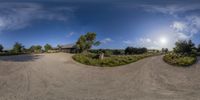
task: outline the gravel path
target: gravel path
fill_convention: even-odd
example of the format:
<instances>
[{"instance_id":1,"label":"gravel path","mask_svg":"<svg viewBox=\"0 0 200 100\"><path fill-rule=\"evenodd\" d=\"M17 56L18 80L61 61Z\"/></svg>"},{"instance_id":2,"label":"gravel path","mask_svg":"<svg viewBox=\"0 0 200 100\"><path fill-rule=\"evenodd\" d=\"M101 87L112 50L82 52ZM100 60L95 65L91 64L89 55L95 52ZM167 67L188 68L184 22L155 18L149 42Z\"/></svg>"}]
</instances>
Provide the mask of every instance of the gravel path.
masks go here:
<instances>
[{"instance_id":1,"label":"gravel path","mask_svg":"<svg viewBox=\"0 0 200 100\"><path fill-rule=\"evenodd\" d=\"M190 67L186 68L180 67L174 67L163 62L161 56L150 57L131 64L119 67L107 68L88 66L77 63L71 59L71 55L63 53L59 53L55 54L27 55L3 57L0 57L0 100L198 100L200 97L200 62Z\"/></svg>"}]
</instances>

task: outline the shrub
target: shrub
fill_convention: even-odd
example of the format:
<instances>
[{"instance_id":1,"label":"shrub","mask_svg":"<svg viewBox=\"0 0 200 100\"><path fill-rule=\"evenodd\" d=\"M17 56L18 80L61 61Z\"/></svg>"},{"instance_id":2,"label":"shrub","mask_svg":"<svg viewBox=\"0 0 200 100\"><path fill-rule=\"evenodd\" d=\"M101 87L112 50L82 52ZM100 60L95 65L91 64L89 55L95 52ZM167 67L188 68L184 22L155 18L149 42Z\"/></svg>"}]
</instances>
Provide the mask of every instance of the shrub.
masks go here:
<instances>
[{"instance_id":1,"label":"shrub","mask_svg":"<svg viewBox=\"0 0 200 100\"><path fill-rule=\"evenodd\" d=\"M170 53L166 54L163 58L164 61L170 64L180 66L187 66L191 65L195 63L197 59L195 55L186 55L188 56L173 53Z\"/></svg>"},{"instance_id":2,"label":"shrub","mask_svg":"<svg viewBox=\"0 0 200 100\"><path fill-rule=\"evenodd\" d=\"M15 53L22 53L24 49L24 46L20 43L16 42L13 47L12 52Z\"/></svg>"},{"instance_id":3,"label":"shrub","mask_svg":"<svg viewBox=\"0 0 200 100\"><path fill-rule=\"evenodd\" d=\"M44 46L45 52L49 52L47 51L52 49L52 46L49 44L47 44Z\"/></svg>"},{"instance_id":4,"label":"shrub","mask_svg":"<svg viewBox=\"0 0 200 100\"><path fill-rule=\"evenodd\" d=\"M192 49L196 48L194 46L194 42L193 44L191 40L187 41L186 40L182 41L180 40L175 43L176 47L174 48L174 52L177 53L184 54L188 54L192 53Z\"/></svg>"},{"instance_id":5,"label":"shrub","mask_svg":"<svg viewBox=\"0 0 200 100\"><path fill-rule=\"evenodd\" d=\"M42 46L38 45L34 45L30 47L29 50L31 52L37 53L41 53L42 51Z\"/></svg>"},{"instance_id":6,"label":"shrub","mask_svg":"<svg viewBox=\"0 0 200 100\"><path fill-rule=\"evenodd\" d=\"M147 48L137 48L131 47L127 47L125 50L125 54L141 54L147 52Z\"/></svg>"},{"instance_id":7,"label":"shrub","mask_svg":"<svg viewBox=\"0 0 200 100\"><path fill-rule=\"evenodd\" d=\"M157 53L148 53L136 55L114 55L109 57L105 57L103 60L98 59L98 55L96 54L91 53L87 54L77 54L73 56L73 58L74 60L79 62L83 64L96 66L100 66L105 67L103 66L108 66L110 67L123 65L131 63L137 61L146 57L153 56L153 55L157 55Z\"/></svg>"}]
</instances>

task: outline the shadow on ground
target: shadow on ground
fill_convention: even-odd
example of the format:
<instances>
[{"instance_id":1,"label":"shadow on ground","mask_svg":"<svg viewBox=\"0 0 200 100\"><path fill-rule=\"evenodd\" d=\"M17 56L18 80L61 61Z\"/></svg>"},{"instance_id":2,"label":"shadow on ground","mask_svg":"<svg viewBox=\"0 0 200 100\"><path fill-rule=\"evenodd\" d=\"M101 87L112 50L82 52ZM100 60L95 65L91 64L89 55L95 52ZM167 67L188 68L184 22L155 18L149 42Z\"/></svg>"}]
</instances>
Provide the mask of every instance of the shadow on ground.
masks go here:
<instances>
[{"instance_id":1,"label":"shadow on ground","mask_svg":"<svg viewBox=\"0 0 200 100\"><path fill-rule=\"evenodd\" d=\"M6 56L0 57L0 61L9 61L20 62L33 61L38 59L42 57L42 55L20 55L16 56Z\"/></svg>"}]
</instances>

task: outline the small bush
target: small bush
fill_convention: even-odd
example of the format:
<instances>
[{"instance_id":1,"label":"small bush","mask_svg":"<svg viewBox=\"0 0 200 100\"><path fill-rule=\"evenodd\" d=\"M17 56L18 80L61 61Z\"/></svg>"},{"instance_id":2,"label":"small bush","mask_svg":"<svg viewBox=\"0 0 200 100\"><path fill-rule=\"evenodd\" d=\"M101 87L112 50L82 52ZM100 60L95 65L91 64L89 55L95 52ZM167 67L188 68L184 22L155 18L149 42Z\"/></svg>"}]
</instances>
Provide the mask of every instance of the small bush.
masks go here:
<instances>
[{"instance_id":1,"label":"small bush","mask_svg":"<svg viewBox=\"0 0 200 100\"><path fill-rule=\"evenodd\" d=\"M195 63L197 59L195 55L183 55L172 53L168 53L170 54L166 54L163 58L164 61L170 64L180 66L187 66L191 65Z\"/></svg>"}]
</instances>

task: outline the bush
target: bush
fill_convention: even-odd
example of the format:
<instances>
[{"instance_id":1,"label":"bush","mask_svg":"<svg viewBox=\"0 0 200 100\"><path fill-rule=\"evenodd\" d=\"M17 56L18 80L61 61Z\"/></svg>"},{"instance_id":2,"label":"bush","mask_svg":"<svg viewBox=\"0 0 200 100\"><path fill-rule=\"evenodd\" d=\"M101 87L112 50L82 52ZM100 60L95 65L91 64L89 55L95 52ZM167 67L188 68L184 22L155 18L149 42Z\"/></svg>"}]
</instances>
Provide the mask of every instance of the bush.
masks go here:
<instances>
[{"instance_id":1,"label":"bush","mask_svg":"<svg viewBox=\"0 0 200 100\"><path fill-rule=\"evenodd\" d=\"M77 54L73 56L73 58L74 60L79 62L83 64L96 66L100 66L104 67L105 66L110 67L123 65L131 63L137 61L146 57L153 56L153 55L157 55L159 53L148 53L136 55L115 55L108 57L106 57L102 60L98 59L98 55L96 54L88 53L90 54Z\"/></svg>"},{"instance_id":2,"label":"bush","mask_svg":"<svg viewBox=\"0 0 200 100\"><path fill-rule=\"evenodd\" d=\"M17 55L28 54L26 53L20 53L8 52L3 52L5 53L0 53L0 56L10 56Z\"/></svg>"},{"instance_id":3,"label":"bush","mask_svg":"<svg viewBox=\"0 0 200 100\"><path fill-rule=\"evenodd\" d=\"M196 61L197 60L196 55L189 55L185 56L187 55L182 55L173 53L170 53L166 54L163 58L164 61L170 64L180 66L188 66L194 64Z\"/></svg>"},{"instance_id":4,"label":"bush","mask_svg":"<svg viewBox=\"0 0 200 100\"><path fill-rule=\"evenodd\" d=\"M147 48L137 48L131 47L127 47L125 50L125 54L141 54L147 52Z\"/></svg>"},{"instance_id":5,"label":"bush","mask_svg":"<svg viewBox=\"0 0 200 100\"><path fill-rule=\"evenodd\" d=\"M176 53L185 54L191 54L194 48L195 48L195 44L190 40L188 41L184 40L180 40L175 43L176 46L173 51Z\"/></svg>"},{"instance_id":6,"label":"bush","mask_svg":"<svg viewBox=\"0 0 200 100\"><path fill-rule=\"evenodd\" d=\"M103 52L105 55L105 56L118 55L123 55L124 54L124 50L122 49L93 49L88 51L91 53L93 53L98 54Z\"/></svg>"}]
</instances>

